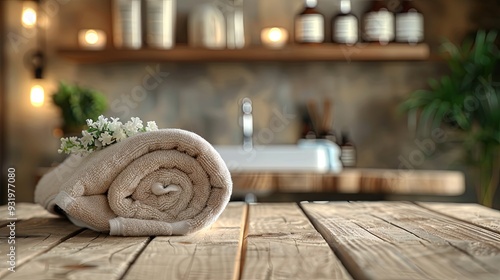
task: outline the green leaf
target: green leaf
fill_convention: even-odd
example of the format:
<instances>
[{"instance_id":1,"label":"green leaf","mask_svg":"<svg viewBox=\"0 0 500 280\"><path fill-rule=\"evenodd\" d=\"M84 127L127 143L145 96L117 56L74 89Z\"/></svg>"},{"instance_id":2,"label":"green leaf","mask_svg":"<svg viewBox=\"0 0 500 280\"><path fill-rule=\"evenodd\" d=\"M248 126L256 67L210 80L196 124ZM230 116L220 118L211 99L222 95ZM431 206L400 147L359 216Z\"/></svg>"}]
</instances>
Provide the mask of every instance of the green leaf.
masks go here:
<instances>
[{"instance_id":1,"label":"green leaf","mask_svg":"<svg viewBox=\"0 0 500 280\"><path fill-rule=\"evenodd\" d=\"M425 131L428 131L432 130L432 126L429 130L428 127L429 123L434 123L433 118L435 115L436 110L438 109L441 102L442 101L435 99L437 100L432 101L429 105L424 107L421 114L420 119L420 123L422 124Z\"/></svg>"}]
</instances>

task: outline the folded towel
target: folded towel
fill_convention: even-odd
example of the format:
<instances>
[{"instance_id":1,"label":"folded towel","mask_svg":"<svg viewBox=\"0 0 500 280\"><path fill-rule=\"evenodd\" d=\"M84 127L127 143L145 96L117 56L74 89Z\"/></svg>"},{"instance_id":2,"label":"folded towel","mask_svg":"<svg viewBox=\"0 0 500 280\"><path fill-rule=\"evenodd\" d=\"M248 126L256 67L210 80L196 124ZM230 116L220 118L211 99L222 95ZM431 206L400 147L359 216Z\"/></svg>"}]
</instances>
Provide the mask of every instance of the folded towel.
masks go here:
<instances>
[{"instance_id":1,"label":"folded towel","mask_svg":"<svg viewBox=\"0 0 500 280\"><path fill-rule=\"evenodd\" d=\"M179 235L191 233L212 224L223 211L229 200L232 189L231 176L223 160L214 148L203 138L191 132L178 129L164 129L156 131L141 133L83 157L71 155L61 164L41 178L35 190L35 202L40 204L53 213L57 212L56 207L61 208L71 221L80 226L84 226L97 231L108 232L112 235L135 236L164 235Z\"/></svg>"}]
</instances>

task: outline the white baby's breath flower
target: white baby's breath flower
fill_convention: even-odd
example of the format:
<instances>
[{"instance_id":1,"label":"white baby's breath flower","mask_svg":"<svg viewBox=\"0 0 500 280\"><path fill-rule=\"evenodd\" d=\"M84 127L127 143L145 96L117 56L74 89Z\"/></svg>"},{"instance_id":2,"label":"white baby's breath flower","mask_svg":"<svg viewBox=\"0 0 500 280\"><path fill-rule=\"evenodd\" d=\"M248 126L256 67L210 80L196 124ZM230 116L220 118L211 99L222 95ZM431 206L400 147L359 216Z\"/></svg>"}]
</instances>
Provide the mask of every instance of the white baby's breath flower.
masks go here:
<instances>
[{"instance_id":1,"label":"white baby's breath flower","mask_svg":"<svg viewBox=\"0 0 500 280\"><path fill-rule=\"evenodd\" d=\"M75 154L80 154L84 151L86 150L79 146L71 146L73 147L69 148L69 152Z\"/></svg>"},{"instance_id":2,"label":"white baby's breath flower","mask_svg":"<svg viewBox=\"0 0 500 280\"><path fill-rule=\"evenodd\" d=\"M94 123L92 119L87 119L86 122L88 127L93 127L94 125Z\"/></svg>"},{"instance_id":3,"label":"white baby's breath flower","mask_svg":"<svg viewBox=\"0 0 500 280\"><path fill-rule=\"evenodd\" d=\"M130 122L129 120L123 127L125 131L128 136L132 136L138 133L143 127L143 121L136 117L132 117Z\"/></svg>"},{"instance_id":4,"label":"white baby's breath flower","mask_svg":"<svg viewBox=\"0 0 500 280\"><path fill-rule=\"evenodd\" d=\"M89 131L83 130L82 133L82 138L80 140L81 144L85 147L91 145L94 139L93 135L88 132Z\"/></svg>"},{"instance_id":5,"label":"white baby's breath flower","mask_svg":"<svg viewBox=\"0 0 500 280\"><path fill-rule=\"evenodd\" d=\"M106 118L102 115L101 114L98 118L98 120L96 122L96 128L100 130L103 130L106 126L108 123L108 119Z\"/></svg>"},{"instance_id":6,"label":"white baby's breath flower","mask_svg":"<svg viewBox=\"0 0 500 280\"><path fill-rule=\"evenodd\" d=\"M112 132L114 132L121 129L122 124L119 120L119 118L111 118L112 121L108 123L108 129Z\"/></svg>"},{"instance_id":7,"label":"white baby's breath flower","mask_svg":"<svg viewBox=\"0 0 500 280\"><path fill-rule=\"evenodd\" d=\"M112 135L116 140L118 142L119 142L124 139L128 137L127 136L124 130L120 128L116 130L115 130Z\"/></svg>"},{"instance_id":8,"label":"white baby's breath flower","mask_svg":"<svg viewBox=\"0 0 500 280\"><path fill-rule=\"evenodd\" d=\"M142 128L143 126L143 122L140 118L136 117L132 117L131 120L138 129Z\"/></svg>"},{"instance_id":9,"label":"white baby's breath flower","mask_svg":"<svg viewBox=\"0 0 500 280\"><path fill-rule=\"evenodd\" d=\"M71 137L69 137L68 142L68 144L71 144L73 146L79 145L80 143L79 139L77 138L79 137L73 136Z\"/></svg>"},{"instance_id":10,"label":"white baby's breath flower","mask_svg":"<svg viewBox=\"0 0 500 280\"><path fill-rule=\"evenodd\" d=\"M158 127L156 123L154 122L156 121L149 121L148 120L147 125L145 129L147 131L157 131L158 129Z\"/></svg>"},{"instance_id":11,"label":"white baby's breath flower","mask_svg":"<svg viewBox=\"0 0 500 280\"><path fill-rule=\"evenodd\" d=\"M137 132L136 128L134 127L132 122L129 121L122 126L127 136L132 136L136 134Z\"/></svg>"},{"instance_id":12,"label":"white baby's breath flower","mask_svg":"<svg viewBox=\"0 0 500 280\"><path fill-rule=\"evenodd\" d=\"M125 139L140 132L150 131L154 131L158 130L158 127L154 121L148 122L146 127L143 126L143 121L136 117L132 117L131 120L124 124L118 120L120 118L111 118L111 122L101 114L96 121L89 119L86 121L88 129L82 131L82 138L75 137L61 138L61 145L58 151L59 153L74 154L84 156L94 151L99 150L105 147Z\"/></svg>"},{"instance_id":13,"label":"white baby's breath flower","mask_svg":"<svg viewBox=\"0 0 500 280\"><path fill-rule=\"evenodd\" d=\"M112 135L110 135L107 131L103 133L102 133L98 140L102 142L102 146L104 147L110 145L114 140L112 139Z\"/></svg>"}]
</instances>

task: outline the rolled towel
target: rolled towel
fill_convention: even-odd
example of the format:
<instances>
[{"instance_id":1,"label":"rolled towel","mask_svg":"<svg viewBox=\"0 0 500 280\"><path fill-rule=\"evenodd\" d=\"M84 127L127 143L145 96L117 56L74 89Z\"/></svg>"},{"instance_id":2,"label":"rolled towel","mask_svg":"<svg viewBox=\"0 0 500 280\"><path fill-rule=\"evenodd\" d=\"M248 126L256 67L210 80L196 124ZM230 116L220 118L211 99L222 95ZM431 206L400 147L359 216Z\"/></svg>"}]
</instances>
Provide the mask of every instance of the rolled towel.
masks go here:
<instances>
[{"instance_id":1,"label":"rolled towel","mask_svg":"<svg viewBox=\"0 0 500 280\"><path fill-rule=\"evenodd\" d=\"M101 232L108 232L112 235L135 236L166 235L183 235L199 230L213 223L223 211L229 200L232 189L231 176L223 160L214 148L203 138L191 132L178 129L163 129L138 134L83 157L76 155L72 155L54 169L42 177L35 189L35 202L40 204L50 211L56 213L56 207L60 207L73 223Z\"/></svg>"}]
</instances>

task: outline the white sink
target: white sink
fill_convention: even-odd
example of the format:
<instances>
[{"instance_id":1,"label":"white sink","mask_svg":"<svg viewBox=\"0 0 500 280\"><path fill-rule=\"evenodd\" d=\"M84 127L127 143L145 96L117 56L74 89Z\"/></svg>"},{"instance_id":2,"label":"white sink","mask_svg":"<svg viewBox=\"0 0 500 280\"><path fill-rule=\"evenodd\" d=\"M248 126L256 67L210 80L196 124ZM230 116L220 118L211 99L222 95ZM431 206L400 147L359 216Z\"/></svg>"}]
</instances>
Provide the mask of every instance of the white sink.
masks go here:
<instances>
[{"instance_id":1,"label":"white sink","mask_svg":"<svg viewBox=\"0 0 500 280\"><path fill-rule=\"evenodd\" d=\"M254 146L252 150L246 151L240 146L215 146L215 148L220 154L224 160L230 171L235 171L239 172L248 171L287 171L304 172L308 171L321 172L341 172L341 164L338 158L340 150L334 143L333 146L307 142L301 144L299 141L299 145L282 145Z\"/></svg>"}]
</instances>

